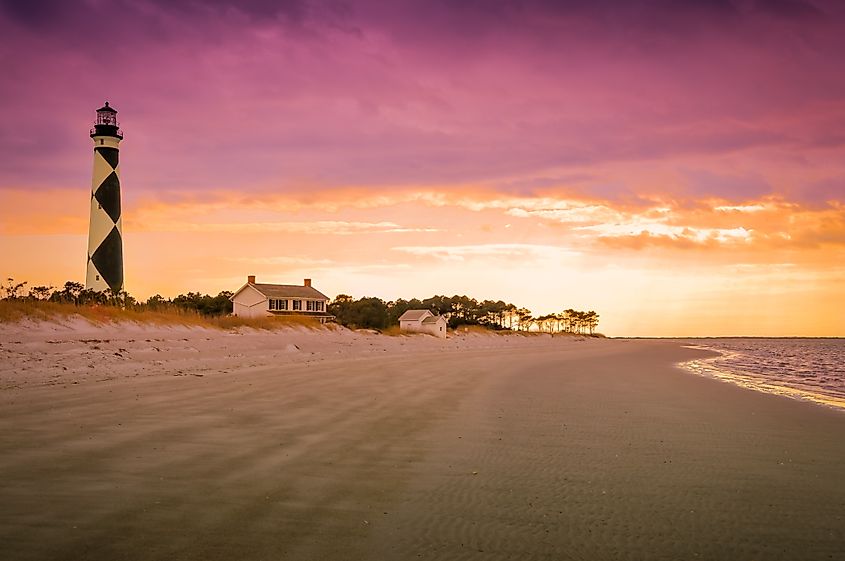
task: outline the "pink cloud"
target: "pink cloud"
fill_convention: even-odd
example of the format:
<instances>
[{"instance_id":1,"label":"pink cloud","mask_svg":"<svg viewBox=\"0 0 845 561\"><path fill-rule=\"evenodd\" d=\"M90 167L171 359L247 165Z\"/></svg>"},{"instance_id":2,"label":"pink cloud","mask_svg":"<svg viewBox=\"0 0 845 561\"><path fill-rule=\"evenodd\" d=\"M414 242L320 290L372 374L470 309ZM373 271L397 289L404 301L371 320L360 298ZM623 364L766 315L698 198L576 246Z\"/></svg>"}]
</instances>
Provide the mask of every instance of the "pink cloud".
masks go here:
<instances>
[{"instance_id":1,"label":"pink cloud","mask_svg":"<svg viewBox=\"0 0 845 561\"><path fill-rule=\"evenodd\" d=\"M36 3L29 8L7 5L0 26L7 40L0 51L12 77L0 89L3 113L0 147L11 163L0 172L0 187L68 187L87 184L87 130L93 109L107 96L118 109L126 132L124 170L127 191L230 189L296 191L322 185L333 188L353 185L385 190L479 182L509 186L531 178L594 175L606 167L647 165L670 172L694 168L717 179L701 183L686 196L722 195L727 187L718 178L758 176L765 183L769 167L783 165L782 153L801 154L795 168L842 155L845 146L837 142L845 78L838 70L844 18L834 3L673 3L652 1L635 8L624 2L495 2L483 10L449 2L340 4L302 1L280 3L116 3L104 18L93 18L96 8L67 8L65 3ZM632 185L622 182L580 185L579 189L631 193ZM737 200L761 194L757 182L737 188ZM676 193L679 185L657 185L653 190ZM552 187L573 188L572 180L564 179ZM102 57L102 37L111 46Z\"/></svg>"}]
</instances>

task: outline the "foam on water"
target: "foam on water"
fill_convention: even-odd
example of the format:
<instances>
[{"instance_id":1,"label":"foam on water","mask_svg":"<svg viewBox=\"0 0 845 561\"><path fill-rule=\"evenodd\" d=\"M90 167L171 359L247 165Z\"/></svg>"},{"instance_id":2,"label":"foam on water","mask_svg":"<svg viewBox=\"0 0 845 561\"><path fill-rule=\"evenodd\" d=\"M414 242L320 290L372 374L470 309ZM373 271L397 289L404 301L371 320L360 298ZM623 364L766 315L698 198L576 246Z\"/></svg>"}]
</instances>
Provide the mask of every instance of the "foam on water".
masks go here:
<instances>
[{"instance_id":1,"label":"foam on water","mask_svg":"<svg viewBox=\"0 0 845 561\"><path fill-rule=\"evenodd\" d=\"M811 401L845 411L845 339L770 339L740 338L727 339L685 340L691 347L702 348L719 352L720 356L714 358L691 360L680 365L698 374L709 376L755 390Z\"/></svg>"}]
</instances>

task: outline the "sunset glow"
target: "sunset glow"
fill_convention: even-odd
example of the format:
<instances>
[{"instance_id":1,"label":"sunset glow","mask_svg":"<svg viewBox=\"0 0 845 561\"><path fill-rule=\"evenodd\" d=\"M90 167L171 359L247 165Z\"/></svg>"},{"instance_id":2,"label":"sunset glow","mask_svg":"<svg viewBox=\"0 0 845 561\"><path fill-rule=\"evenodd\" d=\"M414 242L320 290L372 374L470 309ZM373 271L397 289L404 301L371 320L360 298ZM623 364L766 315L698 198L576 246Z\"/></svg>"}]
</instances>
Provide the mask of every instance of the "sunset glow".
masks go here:
<instances>
[{"instance_id":1,"label":"sunset glow","mask_svg":"<svg viewBox=\"0 0 845 561\"><path fill-rule=\"evenodd\" d=\"M300 2L135 3L2 3L0 56L6 78L0 86L0 247L3 277L55 285L85 277L93 110L109 99L127 136L120 146L126 290L137 297L238 289L250 273L267 282L295 283L308 276L323 293L394 299L459 294L510 301L540 314L574 308L600 312L600 331L615 336L754 335L845 336L845 4L832 0L688 2L425 2Z\"/></svg>"}]
</instances>

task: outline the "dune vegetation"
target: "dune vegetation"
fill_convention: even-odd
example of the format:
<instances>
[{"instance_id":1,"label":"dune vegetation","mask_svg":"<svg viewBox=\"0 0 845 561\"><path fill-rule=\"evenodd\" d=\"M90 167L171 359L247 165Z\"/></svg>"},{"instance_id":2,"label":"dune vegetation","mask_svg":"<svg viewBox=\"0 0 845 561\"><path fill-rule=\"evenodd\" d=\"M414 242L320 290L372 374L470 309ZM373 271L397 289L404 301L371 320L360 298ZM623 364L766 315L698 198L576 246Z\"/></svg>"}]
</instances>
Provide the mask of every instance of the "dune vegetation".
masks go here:
<instances>
[{"instance_id":1,"label":"dune vegetation","mask_svg":"<svg viewBox=\"0 0 845 561\"><path fill-rule=\"evenodd\" d=\"M42 320L78 315L92 322L129 321L163 324L190 325L231 329L242 327L269 329L294 325L312 328L320 327L319 321L313 318L293 315L258 318L243 318L232 315L231 291L223 291L214 296L192 291L169 299L157 294L141 302L125 292L95 291L69 280L60 288L49 286L34 286L8 278L0 287L0 322L17 321L24 318ZM399 318L408 309L425 309L447 318L449 328L466 332L501 332L595 335L600 315L593 311L583 312L572 309L536 316L529 310L503 301L479 300L466 296L449 296L437 295L424 299L386 301L376 297L355 298L342 294L329 303L327 310L340 325L354 329L373 329L385 335L400 335Z\"/></svg>"}]
</instances>

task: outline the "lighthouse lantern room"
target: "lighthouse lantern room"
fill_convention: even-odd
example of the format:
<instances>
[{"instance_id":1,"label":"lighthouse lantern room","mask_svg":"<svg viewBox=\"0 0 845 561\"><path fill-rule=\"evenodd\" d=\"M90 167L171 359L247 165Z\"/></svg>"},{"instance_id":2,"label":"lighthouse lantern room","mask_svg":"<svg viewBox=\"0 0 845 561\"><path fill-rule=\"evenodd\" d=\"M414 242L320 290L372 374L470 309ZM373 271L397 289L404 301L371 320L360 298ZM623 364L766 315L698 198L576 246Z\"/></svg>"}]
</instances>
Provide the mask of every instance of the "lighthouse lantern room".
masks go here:
<instances>
[{"instance_id":1,"label":"lighthouse lantern room","mask_svg":"<svg viewBox=\"0 0 845 561\"><path fill-rule=\"evenodd\" d=\"M107 101L104 106L96 111L96 121L95 126L91 129L90 134L92 138L96 136L111 136L122 140L123 136L121 129L119 130L116 116L118 112L111 107Z\"/></svg>"}]
</instances>

